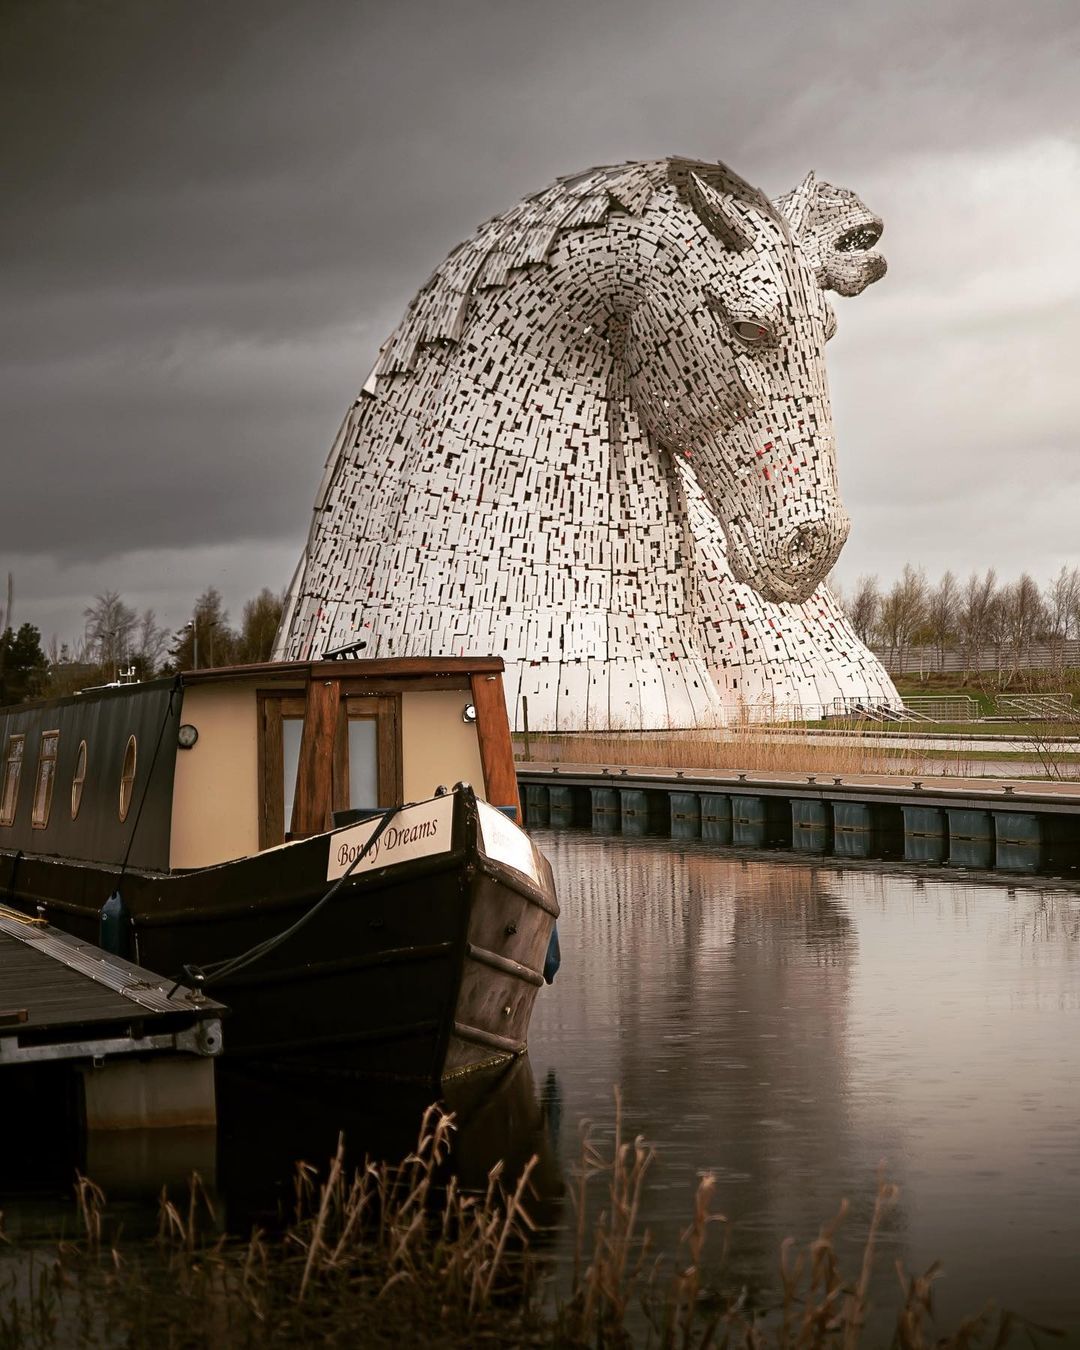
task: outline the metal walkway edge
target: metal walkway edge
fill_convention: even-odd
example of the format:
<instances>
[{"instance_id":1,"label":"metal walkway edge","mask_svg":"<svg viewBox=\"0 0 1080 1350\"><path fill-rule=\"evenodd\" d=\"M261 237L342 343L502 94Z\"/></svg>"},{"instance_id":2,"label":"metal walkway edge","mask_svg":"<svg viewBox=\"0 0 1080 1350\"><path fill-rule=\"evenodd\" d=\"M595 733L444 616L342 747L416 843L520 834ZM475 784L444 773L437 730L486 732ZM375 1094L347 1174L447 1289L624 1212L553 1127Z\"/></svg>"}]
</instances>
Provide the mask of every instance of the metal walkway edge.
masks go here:
<instances>
[{"instance_id":1,"label":"metal walkway edge","mask_svg":"<svg viewBox=\"0 0 1080 1350\"><path fill-rule=\"evenodd\" d=\"M0 1084L7 1074L44 1073L68 1068L82 1078L85 1124L90 1128L122 1129L148 1126L206 1124L214 1119L213 1059L221 1052L223 1005L179 987L172 994L168 980L40 921L0 905Z\"/></svg>"}]
</instances>

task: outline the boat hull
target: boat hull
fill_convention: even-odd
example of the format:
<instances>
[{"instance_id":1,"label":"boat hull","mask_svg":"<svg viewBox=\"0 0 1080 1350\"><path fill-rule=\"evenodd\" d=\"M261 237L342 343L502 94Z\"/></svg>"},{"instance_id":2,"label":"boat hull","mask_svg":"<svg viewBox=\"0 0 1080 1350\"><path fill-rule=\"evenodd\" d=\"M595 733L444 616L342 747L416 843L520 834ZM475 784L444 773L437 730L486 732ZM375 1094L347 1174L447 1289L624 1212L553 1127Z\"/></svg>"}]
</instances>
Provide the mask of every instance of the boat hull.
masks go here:
<instances>
[{"instance_id":1,"label":"boat hull","mask_svg":"<svg viewBox=\"0 0 1080 1350\"><path fill-rule=\"evenodd\" d=\"M527 844L533 863L524 872L490 855L476 798L465 789L453 794L451 837L443 850L350 875L330 902L310 914L328 888L328 861L346 831L321 835L222 865L185 873L134 872L52 858L7 855L8 902L32 912L42 906L52 923L96 944L102 903L119 886L140 964L169 977L208 971L208 991L231 1008L224 1032L229 1058L262 1058L301 1071L335 1072L432 1083L508 1061L525 1050L528 1026L557 909L549 865ZM213 979L215 965L240 955L298 925L282 943L245 968Z\"/></svg>"}]
</instances>

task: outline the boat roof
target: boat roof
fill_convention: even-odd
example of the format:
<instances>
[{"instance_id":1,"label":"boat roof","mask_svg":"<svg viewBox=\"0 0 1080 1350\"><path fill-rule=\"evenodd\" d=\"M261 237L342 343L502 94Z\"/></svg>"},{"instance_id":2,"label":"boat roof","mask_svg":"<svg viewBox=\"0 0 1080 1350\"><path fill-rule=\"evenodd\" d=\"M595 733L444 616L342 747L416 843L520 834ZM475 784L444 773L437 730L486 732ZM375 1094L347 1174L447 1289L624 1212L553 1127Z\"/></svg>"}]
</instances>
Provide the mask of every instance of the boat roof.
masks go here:
<instances>
[{"instance_id":1,"label":"boat roof","mask_svg":"<svg viewBox=\"0 0 1080 1350\"><path fill-rule=\"evenodd\" d=\"M258 679L290 681L326 678L372 677L409 678L503 673L504 659L495 656L477 657L452 657L360 658L288 662L270 662L208 668L181 672L179 678L184 686L234 680ZM141 682L95 686L67 695L0 707L0 714L28 711L35 708L56 707L118 697L129 697L168 687L178 679L177 675L168 675Z\"/></svg>"},{"instance_id":2,"label":"boat roof","mask_svg":"<svg viewBox=\"0 0 1080 1350\"><path fill-rule=\"evenodd\" d=\"M499 673L504 671L503 658L494 656L478 657L347 658L301 662L270 662L243 666L221 667L185 672L183 676L185 685L220 680L251 677L293 679L302 674L306 678L345 678L351 674L381 677L426 677L430 676Z\"/></svg>"}]
</instances>

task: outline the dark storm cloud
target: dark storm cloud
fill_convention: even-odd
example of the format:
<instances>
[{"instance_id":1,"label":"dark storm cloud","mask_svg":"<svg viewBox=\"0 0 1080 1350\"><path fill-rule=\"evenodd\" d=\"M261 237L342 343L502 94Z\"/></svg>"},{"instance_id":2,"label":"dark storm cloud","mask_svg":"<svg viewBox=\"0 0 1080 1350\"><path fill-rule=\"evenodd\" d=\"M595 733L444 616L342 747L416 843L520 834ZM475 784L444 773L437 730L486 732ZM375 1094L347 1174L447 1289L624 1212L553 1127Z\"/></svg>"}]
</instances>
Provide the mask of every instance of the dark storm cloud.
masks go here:
<instances>
[{"instance_id":1,"label":"dark storm cloud","mask_svg":"<svg viewBox=\"0 0 1080 1350\"><path fill-rule=\"evenodd\" d=\"M4 483L2 565L25 577L21 593L47 600L60 566L107 584L155 593L154 558L196 590L216 580L229 549L276 569L299 545L326 449L381 340L433 265L480 221L558 174L600 162L678 152L725 159L774 194L812 167L859 190L886 214L893 267L887 284L859 301L847 352L893 423L912 395L903 382L927 372L868 317L879 297L942 285L936 235L963 240L956 267L1001 268L1000 250L1015 252L1020 220L1004 241L985 236L991 205L972 215L944 180L978 183L980 157L1020 155L1028 144L1076 135L1080 16L1074 3L801 3L605 0L369 4L264 0L9 0L0 10L0 132L5 198L0 245ZM862 443L895 452L853 384L839 415ZM861 461L848 480L856 528L889 484ZM987 323L977 299L958 291L940 330ZM964 417L969 440L979 441L979 420L942 396L943 416ZM834 363L845 358L846 308ZM176 567L186 548L194 571Z\"/></svg>"}]
</instances>

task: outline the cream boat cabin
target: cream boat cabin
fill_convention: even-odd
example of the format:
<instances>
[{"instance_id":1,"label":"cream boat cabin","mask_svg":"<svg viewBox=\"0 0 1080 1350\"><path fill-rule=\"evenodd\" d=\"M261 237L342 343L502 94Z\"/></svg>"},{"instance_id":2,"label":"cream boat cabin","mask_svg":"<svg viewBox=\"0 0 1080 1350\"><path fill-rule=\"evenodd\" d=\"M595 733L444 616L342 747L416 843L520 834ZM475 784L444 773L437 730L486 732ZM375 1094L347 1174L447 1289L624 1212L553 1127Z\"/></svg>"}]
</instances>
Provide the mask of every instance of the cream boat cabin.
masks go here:
<instances>
[{"instance_id":1,"label":"cream boat cabin","mask_svg":"<svg viewBox=\"0 0 1080 1350\"><path fill-rule=\"evenodd\" d=\"M165 975L206 976L213 995L229 1005L228 1051L299 1064L430 1080L508 1058L522 1050L558 909L549 866L517 825L518 795L499 659L448 658L275 664L206 671L0 711L0 880L12 902Z\"/></svg>"},{"instance_id":2,"label":"cream boat cabin","mask_svg":"<svg viewBox=\"0 0 1080 1350\"><path fill-rule=\"evenodd\" d=\"M468 781L482 799L518 811L518 794L508 727L503 728L501 662L456 661L327 662L306 666L267 666L255 672L204 672L184 677L183 722L198 732L194 746L177 754L172 804L169 859L171 868L207 867L331 827L333 812L383 807L432 797L437 787ZM304 745L305 714L310 707L309 737Z\"/></svg>"}]
</instances>

